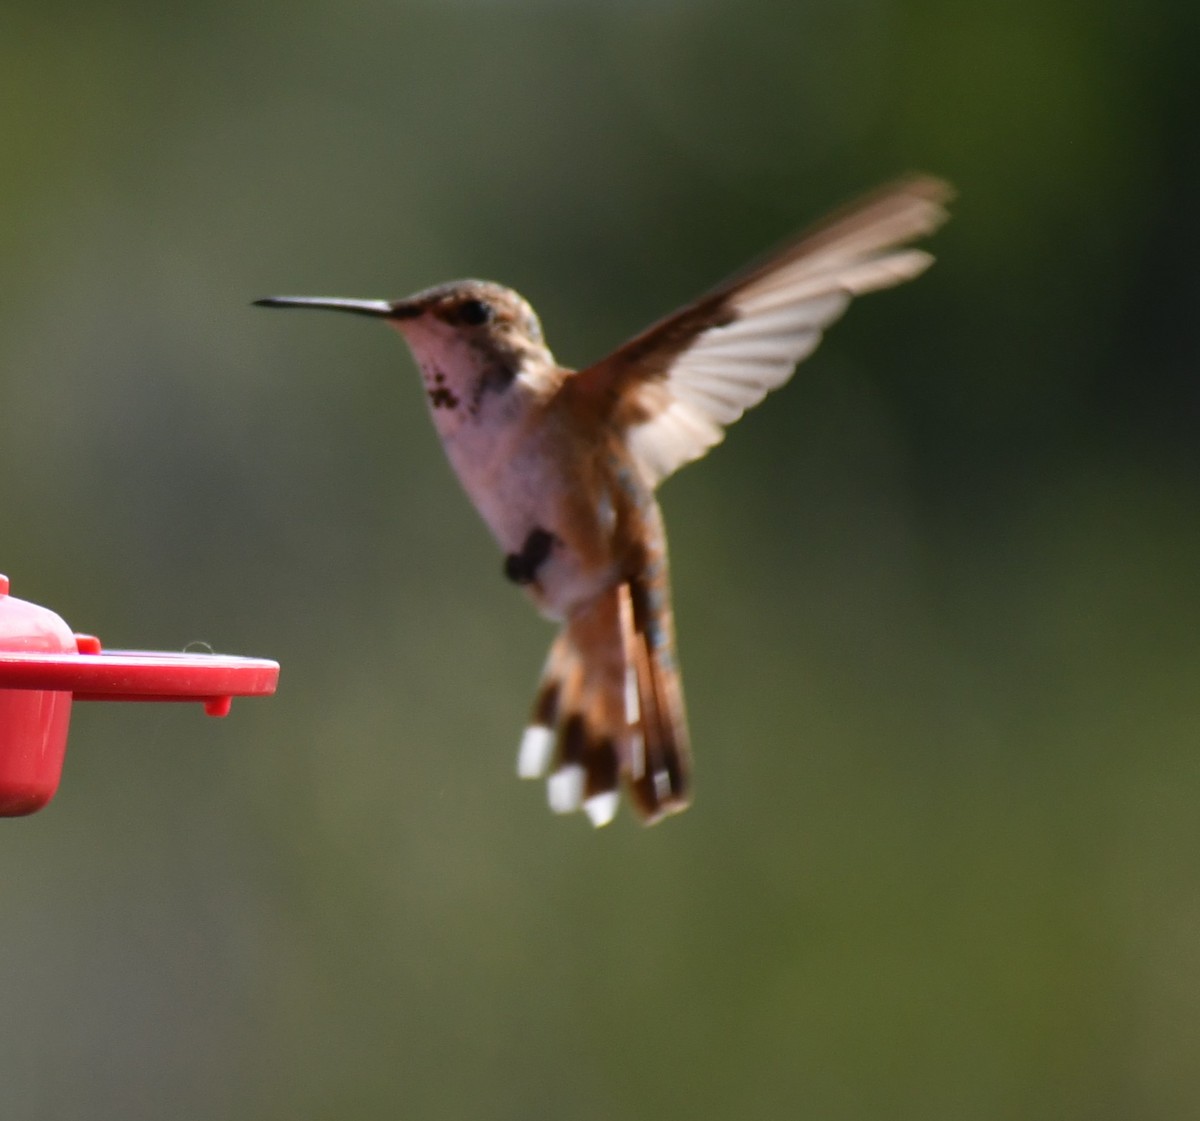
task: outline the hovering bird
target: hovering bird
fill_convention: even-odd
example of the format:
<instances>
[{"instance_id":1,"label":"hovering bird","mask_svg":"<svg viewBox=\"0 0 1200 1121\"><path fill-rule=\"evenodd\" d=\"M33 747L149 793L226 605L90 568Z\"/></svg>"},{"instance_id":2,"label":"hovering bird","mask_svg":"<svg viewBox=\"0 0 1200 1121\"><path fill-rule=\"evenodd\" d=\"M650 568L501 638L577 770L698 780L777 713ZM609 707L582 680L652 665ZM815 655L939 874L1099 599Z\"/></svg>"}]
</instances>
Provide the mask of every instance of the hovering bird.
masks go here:
<instances>
[{"instance_id":1,"label":"hovering bird","mask_svg":"<svg viewBox=\"0 0 1200 1121\"><path fill-rule=\"evenodd\" d=\"M903 179L851 205L699 299L664 318L592 366L576 371L559 366L546 346L538 317L520 294L494 283L469 279L441 285L397 301L281 296L255 301L262 306L330 309L381 318L404 337L420 370L433 421L461 483L504 552L503 575L523 588L544 615L563 624L550 651L517 757L520 777L548 777L548 804L559 814L582 809L597 827L613 820L623 784L638 815L648 824L686 808L690 799L690 747L674 637L664 527L654 490L664 479L720 442L725 428L787 379L855 296L916 278L933 262L930 254L906 244L931 233L945 220L951 188L933 177Z\"/></svg>"}]
</instances>

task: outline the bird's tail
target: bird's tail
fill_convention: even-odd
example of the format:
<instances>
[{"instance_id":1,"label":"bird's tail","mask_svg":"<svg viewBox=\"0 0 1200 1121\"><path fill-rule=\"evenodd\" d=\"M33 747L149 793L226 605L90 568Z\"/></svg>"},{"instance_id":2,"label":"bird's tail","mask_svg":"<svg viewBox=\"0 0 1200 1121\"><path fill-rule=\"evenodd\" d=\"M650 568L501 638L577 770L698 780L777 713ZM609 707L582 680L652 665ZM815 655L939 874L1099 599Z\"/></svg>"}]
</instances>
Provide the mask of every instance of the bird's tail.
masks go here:
<instances>
[{"instance_id":1,"label":"bird's tail","mask_svg":"<svg viewBox=\"0 0 1200 1121\"><path fill-rule=\"evenodd\" d=\"M680 678L675 660L672 622L666 589L654 580L637 578L615 587L571 614L552 646L542 676L530 724L521 741L517 770L521 777L536 778L548 774L548 801L554 812L565 813L583 809L596 827L609 823L617 811L620 785L625 784L635 810L648 825L687 806L689 800L690 754Z\"/></svg>"}]
</instances>

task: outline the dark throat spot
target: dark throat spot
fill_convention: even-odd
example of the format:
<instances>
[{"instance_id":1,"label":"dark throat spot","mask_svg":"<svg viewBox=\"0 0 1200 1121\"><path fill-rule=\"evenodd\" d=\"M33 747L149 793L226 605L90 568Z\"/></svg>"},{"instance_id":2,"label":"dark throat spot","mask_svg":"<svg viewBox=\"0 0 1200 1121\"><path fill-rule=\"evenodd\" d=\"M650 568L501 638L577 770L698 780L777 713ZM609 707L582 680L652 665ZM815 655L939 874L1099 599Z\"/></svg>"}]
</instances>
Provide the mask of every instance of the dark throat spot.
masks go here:
<instances>
[{"instance_id":1,"label":"dark throat spot","mask_svg":"<svg viewBox=\"0 0 1200 1121\"><path fill-rule=\"evenodd\" d=\"M428 387L428 393L431 405L435 410L440 408L455 409L459 404L459 398L445 384L445 375L441 370L435 370L433 376L433 384Z\"/></svg>"}]
</instances>

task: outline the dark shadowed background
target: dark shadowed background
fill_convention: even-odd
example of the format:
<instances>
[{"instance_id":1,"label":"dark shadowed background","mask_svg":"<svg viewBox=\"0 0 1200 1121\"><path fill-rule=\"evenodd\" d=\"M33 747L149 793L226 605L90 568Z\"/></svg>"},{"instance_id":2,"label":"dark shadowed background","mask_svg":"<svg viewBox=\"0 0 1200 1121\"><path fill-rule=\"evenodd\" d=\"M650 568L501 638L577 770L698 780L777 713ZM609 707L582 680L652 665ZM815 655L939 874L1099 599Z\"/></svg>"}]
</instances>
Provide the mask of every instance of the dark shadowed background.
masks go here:
<instances>
[{"instance_id":1,"label":"dark shadowed background","mask_svg":"<svg viewBox=\"0 0 1200 1121\"><path fill-rule=\"evenodd\" d=\"M178 649L193 641L283 662L280 693L214 722L192 707L78 706L59 798L38 817L0 823L0 1094L12 1121L483 1119L1171 1120L1200 1115L1200 322L1196 5L840 0L322 2L59 5L9 0L0 28L0 559L17 595L47 604L109 645ZM583 365L833 205L910 168L948 176L961 194L929 275L858 304L796 378L663 490L698 771L695 808L647 832L625 813L605 832L548 814L542 789L514 778L514 752L551 630L501 578L498 554L445 464L401 341L370 321L258 311L248 301L273 292L389 297L466 274L513 284L538 307L560 360Z\"/></svg>"}]
</instances>

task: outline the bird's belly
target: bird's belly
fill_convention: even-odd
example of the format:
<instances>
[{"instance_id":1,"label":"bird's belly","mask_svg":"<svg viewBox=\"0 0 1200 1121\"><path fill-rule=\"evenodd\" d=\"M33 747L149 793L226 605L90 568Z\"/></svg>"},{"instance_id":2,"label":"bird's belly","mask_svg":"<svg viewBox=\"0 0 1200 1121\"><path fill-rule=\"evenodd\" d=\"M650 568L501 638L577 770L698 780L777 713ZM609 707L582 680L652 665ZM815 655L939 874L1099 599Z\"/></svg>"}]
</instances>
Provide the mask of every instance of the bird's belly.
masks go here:
<instances>
[{"instance_id":1,"label":"bird's belly","mask_svg":"<svg viewBox=\"0 0 1200 1121\"><path fill-rule=\"evenodd\" d=\"M575 607L596 597L616 580L616 565L612 553L610 504L603 495L590 495L587 481L561 463L541 445L505 449L485 463L451 455L451 459L468 494L506 556L506 572L524 586L542 613L560 620ZM528 579L520 578L524 561L529 564Z\"/></svg>"},{"instance_id":2,"label":"bird's belly","mask_svg":"<svg viewBox=\"0 0 1200 1121\"><path fill-rule=\"evenodd\" d=\"M554 620L563 620L576 608L593 600L617 582L617 569L614 563L599 565L586 562L583 557L568 546L560 544L553 550L539 570L535 581L527 586L527 591L542 614Z\"/></svg>"}]
</instances>

